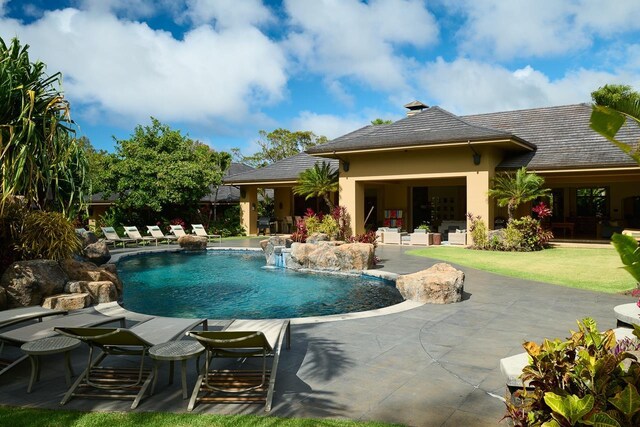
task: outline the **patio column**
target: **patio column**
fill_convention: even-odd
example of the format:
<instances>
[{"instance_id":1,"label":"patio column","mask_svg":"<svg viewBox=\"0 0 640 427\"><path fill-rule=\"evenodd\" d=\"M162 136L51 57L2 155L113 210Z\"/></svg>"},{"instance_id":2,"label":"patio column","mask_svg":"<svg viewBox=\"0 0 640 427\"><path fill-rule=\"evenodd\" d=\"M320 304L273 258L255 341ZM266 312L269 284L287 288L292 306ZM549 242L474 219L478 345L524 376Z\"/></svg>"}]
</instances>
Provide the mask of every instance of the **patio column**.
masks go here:
<instances>
[{"instance_id":1,"label":"patio column","mask_svg":"<svg viewBox=\"0 0 640 427\"><path fill-rule=\"evenodd\" d=\"M490 187L491 174L487 171L480 170L467 174L467 212L476 216L480 215L487 225L489 229L493 228L494 213L493 210L493 203L490 203L487 194ZM467 220L467 229L469 229L470 224Z\"/></svg>"},{"instance_id":2,"label":"patio column","mask_svg":"<svg viewBox=\"0 0 640 427\"><path fill-rule=\"evenodd\" d=\"M244 228L247 235L257 235L257 209L258 205L257 192L257 187L253 186L241 186L240 203L241 224Z\"/></svg>"},{"instance_id":3,"label":"patio column","mask_svg":"<svg viewBox=\"0 0 640 427\"><path fill-rule=\"evenodd\" d=\"M364 211L364 184L348 177L340 177L339 180L340 185L339 198L339 204L345 207L351 218L351 230L352 234L361 234L365 232L364 222L366 213Z\"/></svg>"}]
</instances>

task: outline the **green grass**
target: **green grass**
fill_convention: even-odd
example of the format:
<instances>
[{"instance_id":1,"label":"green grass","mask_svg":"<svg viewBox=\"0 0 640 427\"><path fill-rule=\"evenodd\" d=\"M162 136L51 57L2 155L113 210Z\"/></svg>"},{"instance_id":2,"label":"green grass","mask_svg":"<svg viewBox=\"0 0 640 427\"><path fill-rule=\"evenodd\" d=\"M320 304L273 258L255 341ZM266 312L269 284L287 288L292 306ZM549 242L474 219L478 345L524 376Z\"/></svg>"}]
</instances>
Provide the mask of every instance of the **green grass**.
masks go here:
<instances>
[{"instance_id":1,"label":"green grass","mask_svg":"<svg viewBox=\"0 0 640 427\"><path fill-rule=\"evenodd\" d=\"M29 409L0 406L0 425L16 427L26 426L33 427L51 427L55 426L86 427L138 427L142 426L149 427L197 427L201 426L214 427L269 427L273 426L286 427L388 427L401 425L372 422L359 422L347 420L330 420L282 418L268 416L235 415L231 416L200 414L181 414L154 412L140 413L121 413L81 412L62 410Z\"/></svg>"},{"instance_id":2,"label":"green grass","mask_svg":"<svg viewBox=\"0 0 640 427\"><path fill-rule=\"evenodd\" d=\"M535 252L505 252L481 251L449 246L433 246L428 248L412 250L408 254L442 260L466 266L507 276L538 281L570 287L612 293L620 292L635 288L635 280L622 268L622 263L614 248L553 248Z\"/></svg>"}]
</instances>

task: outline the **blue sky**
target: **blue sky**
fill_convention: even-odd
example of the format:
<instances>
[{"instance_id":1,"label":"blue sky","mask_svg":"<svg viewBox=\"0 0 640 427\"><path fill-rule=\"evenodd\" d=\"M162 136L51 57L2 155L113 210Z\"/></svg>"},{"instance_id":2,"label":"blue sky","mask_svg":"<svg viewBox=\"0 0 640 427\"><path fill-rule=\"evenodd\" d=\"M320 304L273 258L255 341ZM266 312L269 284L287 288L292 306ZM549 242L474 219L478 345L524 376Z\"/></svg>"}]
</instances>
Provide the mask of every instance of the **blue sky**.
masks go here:
<instances>
[{"instance_id":1,"label":"blue sky","mask_svg":"<svg viewBox=\"0 0 640 427\"><path fill-rule=\"evenodd\" d=\"M402 105L415 99L463 114L588 102L590 92L605 83L626 83L640 90L640 7L636 0L601 1L597 0L447 0L285 0L280 2L255 0L0 0L0 36L6 41L15 36L30 46L31 57L46 62L49 72L63 72L65 97L71 102L73 118L95 147L113 151L113 137L127 139L137 124L148 124L151 115L220 151L238 147L245 155L255 151L258 131L279 128L310 131L333 138L365 125L375 118L398 119L405 115Z\"/></svg>"}]
</instances>

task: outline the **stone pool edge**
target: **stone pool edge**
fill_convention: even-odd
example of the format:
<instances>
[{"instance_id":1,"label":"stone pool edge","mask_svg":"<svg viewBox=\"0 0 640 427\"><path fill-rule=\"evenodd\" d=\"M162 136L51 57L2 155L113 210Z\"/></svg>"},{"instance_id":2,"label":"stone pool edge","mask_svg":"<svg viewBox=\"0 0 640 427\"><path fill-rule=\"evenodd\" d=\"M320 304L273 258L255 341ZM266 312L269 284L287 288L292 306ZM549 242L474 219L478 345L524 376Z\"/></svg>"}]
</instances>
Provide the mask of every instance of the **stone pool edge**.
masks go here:
<instances>
[{"instance_id":1,"label":"stone pool edge","mask_svg":"<svg viewBox=\"0 0 640 427\"><path fill-rule=\"evenodd\" d=\"M378 309L356 312L321 316L317 316L297 318L290 318L291 324L297 325L330 322L359 319L374 317L403 312L419 307L425 304L425 303L406 300L400 303ZM126 258L136 256L161 252L180 252L184 249L177 247L169 247L163 248L153 247L156 249L150 249L146 248L132 252L113 254L108 264L114 264ZM398 274L381 270L367 270L361 273L346 273L303 269L299 271L318 272L337 275L359 275L373 277L391 281L395 281L398 276ZM262 252L261 248L216 247L215 247L209 247L205 250L217 251L252 252ZM129 313L142 316L148 316L128 310L118 302L117 304L124 310Z\"/></svg>"}]
</instances>

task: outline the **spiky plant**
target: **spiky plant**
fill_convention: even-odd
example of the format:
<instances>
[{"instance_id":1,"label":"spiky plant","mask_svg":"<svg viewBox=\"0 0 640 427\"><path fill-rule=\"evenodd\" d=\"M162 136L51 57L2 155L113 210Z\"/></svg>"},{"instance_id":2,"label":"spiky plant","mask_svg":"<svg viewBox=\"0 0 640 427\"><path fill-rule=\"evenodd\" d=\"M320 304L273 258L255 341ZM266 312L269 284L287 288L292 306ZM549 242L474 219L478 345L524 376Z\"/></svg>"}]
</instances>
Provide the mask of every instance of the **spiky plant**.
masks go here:
<instances>
[{"instance_id":1,"label":"spiky plant","mask_svg":"<svg viewBox=\"0 0 640 427\"><path fill-rule=\"evenodd\" d=\"M495 199L500 207L507 207L509 219L513 219L515 210L520 204L548 195L551 190L543 187L545 179L534 173L528 173L524 166L515 172L506 172L498 174L492 181L492 188L487 192L488 196Z\"/></svg>"},{"instance_id":2,"label":"spiky plant","mask_svg":"<svg viewBox=\"0 0 640 427\"><path fill-rule=\"evenodd\" d=\"M323 161L321 164L317 163L312 167L302 172L299 176L298 183L293 189L294 194L304 196L307 200L313 197L322 198L332 212L334 209L334 205L330 199L330 195L339 191L338 171L333 169L329 163Z\"/></svg>"}]
</instances>

